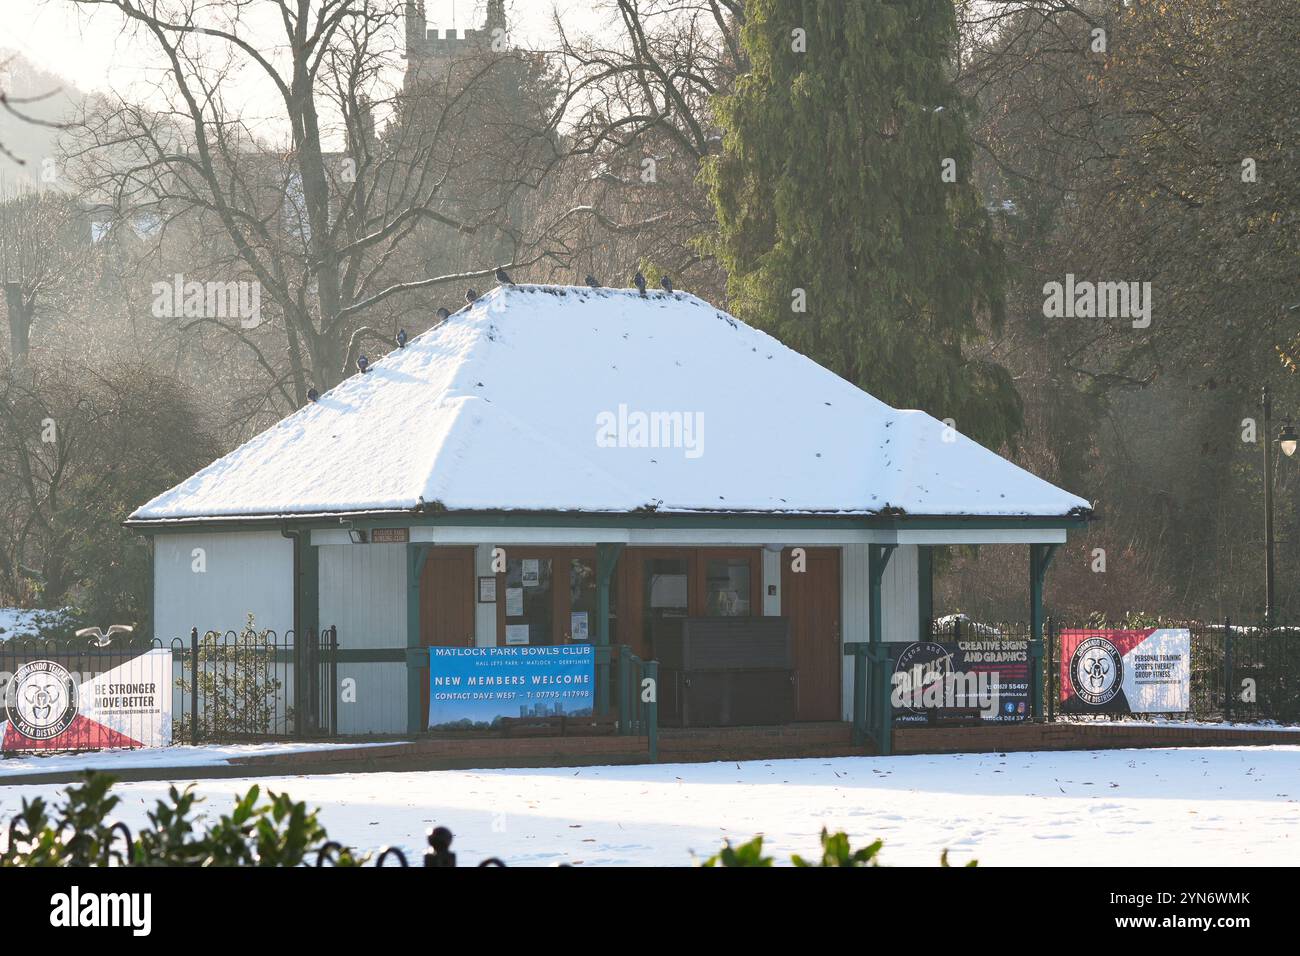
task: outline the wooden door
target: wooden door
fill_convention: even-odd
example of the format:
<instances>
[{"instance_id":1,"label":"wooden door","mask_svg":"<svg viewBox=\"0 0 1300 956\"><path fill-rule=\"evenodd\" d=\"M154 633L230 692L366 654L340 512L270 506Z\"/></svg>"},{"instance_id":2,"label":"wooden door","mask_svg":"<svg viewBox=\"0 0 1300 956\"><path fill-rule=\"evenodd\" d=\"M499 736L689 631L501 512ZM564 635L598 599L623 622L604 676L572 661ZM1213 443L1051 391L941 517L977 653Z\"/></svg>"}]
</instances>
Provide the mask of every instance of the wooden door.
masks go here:
<instances>
[{"instance_id":1,"label":"wooden door","mask_svg":"<svg viewBox=\"0 0 1300 956\"><path fill-rule=\"evenodd\" d=\"M837 548L806 548L806 571L793 572L791 550L786 548L782 554L781 614L790 620L793 663L796 673L796 720L841 720L842 685L841 604L840 554Z\"/></svg>"},{"instance_id":2,"label":"wooden door","mask_svg":"<svg viewBox=\"0 0 1300 956\"><path fill-rule=\"evenodd\" d=\"M420 640L424 646L473 646L475 642L475 613L476 585L474 548L431 547L428 551L420 581ZM428 713L428 669L425 669L422 690L422 713Z\"/></svg>"}]
</instances>

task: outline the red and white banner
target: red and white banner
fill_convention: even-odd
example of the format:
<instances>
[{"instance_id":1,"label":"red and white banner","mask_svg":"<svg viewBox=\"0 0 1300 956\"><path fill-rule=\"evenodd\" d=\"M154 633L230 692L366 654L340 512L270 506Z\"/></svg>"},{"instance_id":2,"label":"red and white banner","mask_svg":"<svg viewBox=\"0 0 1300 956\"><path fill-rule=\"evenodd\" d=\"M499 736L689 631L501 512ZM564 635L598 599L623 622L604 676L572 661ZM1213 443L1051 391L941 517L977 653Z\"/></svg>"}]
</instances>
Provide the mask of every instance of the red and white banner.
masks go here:
<instances>
[{"instance_id":1,"label":"red and white banner","mask_svg":"<svg viewBox=\"0 0 1300 956\"><path fill-rule=\"evenodd\" d=\"M107 670L77 671L77 667L95 667L96 654L70 655L51 654L46 658L28 660L5 676L4 707L0 748L3 752L84 750L168 746L171 742L171 707L172 651L156 648L115 659Z\"/></svg>"},{"instance_id":2,"label":"red and white banner","mask_svg":"<svg viewBox=\"0 0 1300 956\"><path fill-rule=\"evenodd\" d=\"M1187 712L1190 700L1190 630L1181 628L1148 628L1127 630L1072 629L1060 631L1060 682L1062 711L1066 713L1164 713Z\"/></svg>"}]
</instances>

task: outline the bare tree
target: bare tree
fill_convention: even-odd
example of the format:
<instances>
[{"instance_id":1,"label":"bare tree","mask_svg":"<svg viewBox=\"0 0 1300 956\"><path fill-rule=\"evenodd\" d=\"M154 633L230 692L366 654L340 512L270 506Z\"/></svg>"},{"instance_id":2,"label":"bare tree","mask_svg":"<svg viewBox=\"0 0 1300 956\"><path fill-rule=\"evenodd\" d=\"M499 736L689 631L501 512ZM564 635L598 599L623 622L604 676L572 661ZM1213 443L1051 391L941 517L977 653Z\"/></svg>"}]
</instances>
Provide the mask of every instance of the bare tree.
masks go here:
<instances>
[{"instance_id":1,"label":"bare tree","mask_svg":"<svg viewBox=\"0 0 1300 956\"><path fill-rule=\"evenodd\" d=\"M704 241L715 227L713 207L697 179L701 162L721 145L713 111L716 98L728 92L745 66L739 35L745 19L743 0L615 0L597 6L608 14L605 31L574 36L557 14L553 22L559 39L557 53L567 81L563 110L568 120L566 181L555 188L555 196L580 195L590 211L579 257L589 269L631 272L636 265L671 272L706 294L721 295L724 284Z\"/></svg>"},{"instance_id":2,"label":"bare tree","mask_svg":"<svg viewBox=\"0 0 1300 956\"><path fill-rule=\"evenodd\" d=\"M74 200L59 193L22 189L0 197L0 274L9 328L9 362L16 369L25 365L29 353L31 330L43 296L54 298L67 290L68 283L88 264L89 237L81 230L84 220Z\"/></svg>"},{"instance_id":3,"label":"bare tree","mask_svg":"<svg viewBox=\"0 0 1300 956\"><path fill-rule=\"evenodd\" d=\"M487 100L478 94L517 67L517 58L487 49L456 75L429 77L429 95L395 92L390 75L397 65L399 0L270 0L255 6L243 0L72 0L86 7L113 7L126 27L153 47L166 71L147 105L119 97L83 117L69 160L85 189L125 215L157 217L159 244L180 241L204 252L194 263L214 280L257 282L265 303L261 328L218 315L183 316L186 328L213 327L236 339L269 381L267 397L289 406L303 403L309 386L330 387L346 375L367 339L391 341L391 310L412 293L488 278L499 264L524 267L551 254L543 242L510 219L519 191L533 189L557 155L538 159L553 117L545 111L528 130L517 116L511 130L537 168L482 204L466 204L453 191L460 172L476 163ZM435 227L460 237L505 237L491 249L511 254L458 269L419 256L419 245ZM234 75L262 87L276 105L273 125L255 123L232 100Z\"/></svg>"}]
</instances>

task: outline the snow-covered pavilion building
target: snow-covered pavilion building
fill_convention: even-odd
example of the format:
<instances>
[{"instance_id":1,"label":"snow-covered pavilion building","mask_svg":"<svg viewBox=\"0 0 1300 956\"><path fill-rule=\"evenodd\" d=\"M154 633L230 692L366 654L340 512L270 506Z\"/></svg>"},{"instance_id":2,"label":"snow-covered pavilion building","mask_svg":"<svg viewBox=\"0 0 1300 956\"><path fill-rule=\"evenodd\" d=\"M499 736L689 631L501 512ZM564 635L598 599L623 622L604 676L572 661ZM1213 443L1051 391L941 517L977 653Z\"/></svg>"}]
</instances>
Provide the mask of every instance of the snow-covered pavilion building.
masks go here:
<instances>
[{"instance_id":1,"label":"snow-covered pavilion building","mask_svg":"<svg viewBox=\"0 0 1300 956\"><path fill-rule=\"evenodd\" d=\"M593 642L653 658L656 630L675 622L716 618L787 621L795 720L847 720L854 716L854 674L868 659L844 651L929 635L932 547L957 544L1030 544L1027 602L1036 636L1041 636L1043 575L1052 551L1091 516L1090 503L1040 479L922 412L896 410L768 336L689 294L522 284L497 288L136 511L128 523L153 538L155 631L163 640L209 629L239 628L251 612L259 626L301 634L334 624L342 650L338 677L355 680L356 702L338 713L341 733L409 733L424 729L430 646L475 647Z\"/></svg>"}]
</instances>

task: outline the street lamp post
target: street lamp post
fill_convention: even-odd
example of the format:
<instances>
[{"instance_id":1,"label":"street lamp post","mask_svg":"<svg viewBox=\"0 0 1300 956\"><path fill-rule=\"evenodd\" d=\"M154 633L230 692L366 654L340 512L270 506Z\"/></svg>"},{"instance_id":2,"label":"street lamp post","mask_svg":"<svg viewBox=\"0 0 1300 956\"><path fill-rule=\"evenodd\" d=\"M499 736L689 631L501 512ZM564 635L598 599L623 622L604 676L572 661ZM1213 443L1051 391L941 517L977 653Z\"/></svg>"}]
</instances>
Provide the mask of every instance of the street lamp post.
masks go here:
<instances>
[{"instance_id":1,"label":"street lamp post","mask_svg":"<svg viewBox=\"0 0 1300 956\"><path fill-rule=\"evenodd\" d=\"M1266 541L1265 570L1266 597L1264 615L1266 628L1273 625L1275 601L1274 568L1274 555L1275 547L1273 513L1273 475L1274 471L1271 432L1271 391L1266 383L1261 390L1261 403L1263 414L1263 424L1265 467L1265 537ZM1294 456L1300 437L1288 418L1279 431L1277 441L1282 451L1288 458Z\"/></svg>"}]
</instances>

